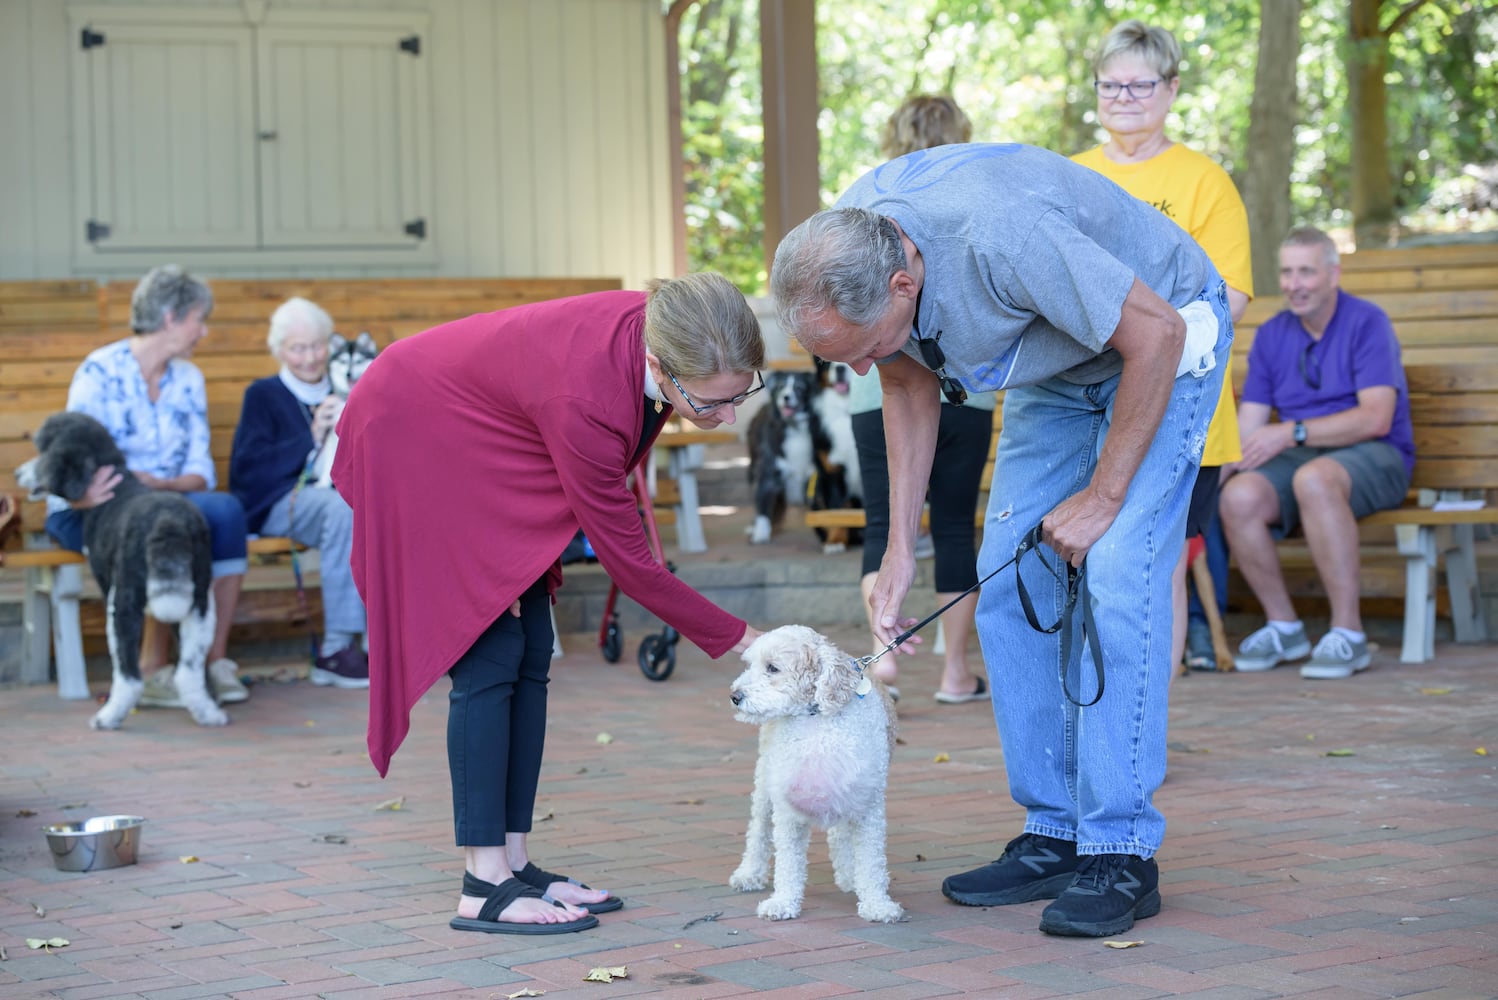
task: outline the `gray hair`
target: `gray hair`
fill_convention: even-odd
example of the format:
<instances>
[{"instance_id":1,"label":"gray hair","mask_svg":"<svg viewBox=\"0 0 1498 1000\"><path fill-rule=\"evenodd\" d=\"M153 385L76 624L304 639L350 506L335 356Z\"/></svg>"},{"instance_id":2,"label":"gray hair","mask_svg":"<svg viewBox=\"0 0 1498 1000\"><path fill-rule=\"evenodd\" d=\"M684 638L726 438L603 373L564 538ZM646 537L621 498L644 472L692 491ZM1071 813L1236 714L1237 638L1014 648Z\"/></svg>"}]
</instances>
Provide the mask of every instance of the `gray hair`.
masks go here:
<instances>
[{"instance_id":1,"label":"gray hair","mask_svg":"<svg viewBox=\"0 0 1498 1000\"><path fill-rule=\"evenodd\" d=\"M891 159L919 150L943 145L969 142L972 132L972 122L951 97L944 94L922 94L909 96L886 122L881 133L881 153Z\"/></svg>"},{"instance_id":2,"label":"gray hair","mask_svg":"<svg viewBox=\"0 0 1498 1000\"><path fill-rule=\"evenodd\" d=\"M189 275L179 265L167 264L151 269L137 284L131 298L131 328L135 334L150 334L162 328L170 318L179 321L200 308L205 319L211 314L214 302L213 296L207 284Z\"/></svg>"},{"instance_id":3,"label":"gray hair","mask_svg":"<svg viewBox=\"0 0 1498 1000\"><path fill-rule=\"evenodd\" d=\"M334 322L328 313L310 300L300 297L292 297L281 304L272 315L267 338L267 344L271 353L275 356L286 336L295 331L310 329L326 341L334 331Z\"/></svg>"},{"instance_id":4,"label":"gray hair","mask_svg":"<svg viewBox=\"0 0 1498 1000\"><path fill-rule=\"evenodd\" d=\"M899 233L891 219L864 208L842 208L819 211L785 236L775 254L770 283L783 328L814 354L827 332L825 327L811 327L816 319L831 310L839 319L862 329L878 321L891 307L890 282L896 273L909 267Z\"/></svg>"},{"instance_id":5,"label":"gray hair","mask_svg":"<svg viewBox=\"0 0 1498 1000\"><path fill-rule=\"evenodd\" d=\"M664 370L682 379L706 378L726 373L745 373L761 370L765 364L765 347L758 320L742 293L727 279L715 273L704 272L648 282L644 328L646 345Z\"/></svg>"},{"instance_id":6,"label":"gray hair","mask_svg":"<svg viewBox=\"0 0 1498 1000\"><path fill-rule=\"evenodd\" d=\"M1094 75L1099 74L1110 61L1122 55L1135 55L1146 63L1165 82L1177 77L1182 55L1178 42L1169 30L1156 26L1149 26L1136 19L1130 19L1118 24L1105 36L1094 61Z\"/></svg>"},{"instance_id":7,"label":"gray hair","mask_svg":"<svg viewBox=\"0 0 1498 1000\"><path fill-rule=\"evenodd\" d=\"M1281 247L1296 246L1301 247L1322 248L1324 261L1328 266L1338 266L1340 262L1340 255L1335 243L1328 234L1316 227L1306 225L1293 228L1281 242Z\"/></svg>"}]
</instances>

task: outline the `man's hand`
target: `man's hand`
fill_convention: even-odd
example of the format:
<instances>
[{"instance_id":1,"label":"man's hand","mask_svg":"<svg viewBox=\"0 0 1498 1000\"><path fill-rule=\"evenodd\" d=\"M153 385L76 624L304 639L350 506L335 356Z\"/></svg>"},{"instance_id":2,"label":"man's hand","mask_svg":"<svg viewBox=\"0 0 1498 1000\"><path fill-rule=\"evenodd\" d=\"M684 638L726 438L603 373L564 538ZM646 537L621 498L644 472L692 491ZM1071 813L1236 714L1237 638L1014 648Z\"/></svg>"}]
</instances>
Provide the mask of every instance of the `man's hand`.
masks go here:
<instances>
[{"instance_id":1,"label":"man's hand","mask_svg":"<svg viewBox=\"0 0 1498 1000\"><path fill-rule=\"evenodd\" d=\"M1242 439L1242 460L1236 464L1236 471L1249 471L1257 468L1294 445L1293 434L1293 424L1285 422L1267 424L1254 430Z\"/></svg>"},{"instance_id":2,"label":"man's hand","mask_svg":"<svg viewBox=\"0 0 1498 1000\"><path fill-rule=\"evenodd\" d=\"M1057 505L1042 521L1042 540L1073 566L1079 567L1090 549L1112 525L1123 503L1101 498L1090 485Z\"/></svg>"},{"instance_id":3,"label":"man's hand","mask_svg":"<svg viewBox=\"0 0 1498 1000\"><path fill-rule=\"evenodd\" d=\"M86 510L103 504L112 499L116 489L123 479L123 475L115 471L114 465L103 465L98 468L83 496L69 505L75 510Z\"/></svg>"},{"instance_id":4,"label":"man's hand","mask_svg":"<svg viewBox=\"0 0 1498 1000\"><path fill-rule=\"evenodd\" d=\"M905 630L914 625L918 618L900 618L900 607L915 578L915 560L912 552L898 552L891 546L886 552L869 598L874 635L880 645L887 645ZM921 640L917 635L895 648L894 652L914 653Z\"/></svg>"}]
</instances>

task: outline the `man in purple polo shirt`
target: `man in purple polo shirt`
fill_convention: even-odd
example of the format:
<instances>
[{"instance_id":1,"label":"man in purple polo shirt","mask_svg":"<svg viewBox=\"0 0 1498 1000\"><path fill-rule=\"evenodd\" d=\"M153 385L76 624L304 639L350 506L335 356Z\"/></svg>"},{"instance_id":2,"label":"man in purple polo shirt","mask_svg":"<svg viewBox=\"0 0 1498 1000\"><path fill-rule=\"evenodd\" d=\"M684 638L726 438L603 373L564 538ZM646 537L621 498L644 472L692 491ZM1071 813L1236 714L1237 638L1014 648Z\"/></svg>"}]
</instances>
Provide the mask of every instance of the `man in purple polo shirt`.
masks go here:
<instances>
[{"instance_id":1,"label":"man in purple polo shirt","mask_svg":"<svg viewBox=\"0 0 1498 1000\"><path fill-rule=\"evenodd\" d=\"M1239 671L1261 671L1311 654L1300 675L1317 679L1343 679L1368 667L1369 653L1360 615L1358 518L1402 503L1408 491L1414 456L1407 387L1397 339L1388 316L1378 306L1339 290L1339 256L1333 241L1318 229L1302 226L1289 234L1280 247L1280 285L1288 307L1260 327L1252 344L1238 415L1244 456L1221 490L1220 515L1231 550L1269 621L1243 641L1234 662ZM1287 592L1274 542L1300 526L1331 604L1331 630L1312 648Z\"/></svg>"}]
</instances>

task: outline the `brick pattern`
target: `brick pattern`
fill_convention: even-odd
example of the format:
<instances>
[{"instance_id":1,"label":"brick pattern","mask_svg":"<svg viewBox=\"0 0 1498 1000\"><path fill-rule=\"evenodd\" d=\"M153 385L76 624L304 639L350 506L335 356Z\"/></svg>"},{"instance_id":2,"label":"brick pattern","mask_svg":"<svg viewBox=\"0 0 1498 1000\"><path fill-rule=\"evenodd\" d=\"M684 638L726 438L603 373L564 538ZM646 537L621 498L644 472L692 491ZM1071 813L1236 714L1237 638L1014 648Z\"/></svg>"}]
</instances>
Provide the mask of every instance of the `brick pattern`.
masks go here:
<instances>
[{"instance_id":1,"label":"brick pattern","mask_svg":"<svg viewBox=\"0 0 1498 1000\"><path fill-rule=\"evenodd\" d=\"M938 894L942 876L990 860L1022 821L1009 797L991 715L984 705L939 706L928 697L938 671L930 654L902 663L901 733L889 796L892 893L912 915L901 925L866 925L832 883L823 840L816 838L804 917L772 924L753 916L760 894L738 894L725 885L740 853L756 733L732 719L725 694L737 664L710 662L684 641L671 680L647 682L631 660L605 665L591 636L571 635L553 673L549 747L532 846L540 862L621 894L628 906L585 933L535 939L458 933L447 928L461 873L445 776L445 689L426 696L388 780L380 781L363 755L363 694L263 680L224 731L199 730L182 711L142 710L117 734L88 731L89 705L59 701L48 687L8 690L0 747L0 995L9 998L290 998L501 997L527 987L549 995L808 998L863 993L894 997L950 996L1477 997L1498 995L1498 870L1491 835L1498 826L1498 689L1491 681L1492 647L1442 646L1435 665L1404 667L1386 647L1368 672L1346 682L1303 682L1292 668L1256 675L1192 675L1175 684L1170 775L1159 796L1171 826L1161 860L1164 912L1122 936L1145 944L1125 951L1038 933L1039 903L990 910L955 907ZM40 825L119 811L147 816L139 865L74 875L53 869ZM627 965L630 978L607 986L582 982L591 967ZM27 950L24 938L59 936L72 943L51 953ZM849 649L863 641L851 627L833 633Z\"/></svg>"}]
</instances>

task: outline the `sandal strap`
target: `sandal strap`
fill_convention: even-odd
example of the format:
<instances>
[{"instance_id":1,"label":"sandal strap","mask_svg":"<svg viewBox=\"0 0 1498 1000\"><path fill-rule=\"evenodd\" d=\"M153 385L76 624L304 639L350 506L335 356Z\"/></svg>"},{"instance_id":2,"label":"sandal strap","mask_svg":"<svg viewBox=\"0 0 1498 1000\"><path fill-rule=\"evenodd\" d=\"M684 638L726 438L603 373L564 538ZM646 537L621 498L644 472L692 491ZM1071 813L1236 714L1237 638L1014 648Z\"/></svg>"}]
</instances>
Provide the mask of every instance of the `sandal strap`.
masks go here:
<instances>
[{"instance_id":1,"label":"sandal strap","mask_svg":"<svg viewBox=\"0 0 1498 1000\"><path fill-rule=\"evenodd\" d=\"M548 872L537 867L534 863L528 862L524 869L516 873L516 877L527 884L540 890L545 891L553 882L560 882L569 883L585 889L589 887L575 879L564 875Z\"/></svg>"},{"instance_id":2,"label":"sandal strap","mask_svg":"<svg viewBox=\"0 0 1498 1000\"><path fill-rule=\"evenodd\" d=\"M477 885L488 885L491 889L478 915L479 920L497 922L501 913L514 901L522 897L542 898L541 892L533 887L515 878L508 879L496 885L475 878L471 884L465 872L465 895L470 884Z\"/></svg>"}]
</instances>

